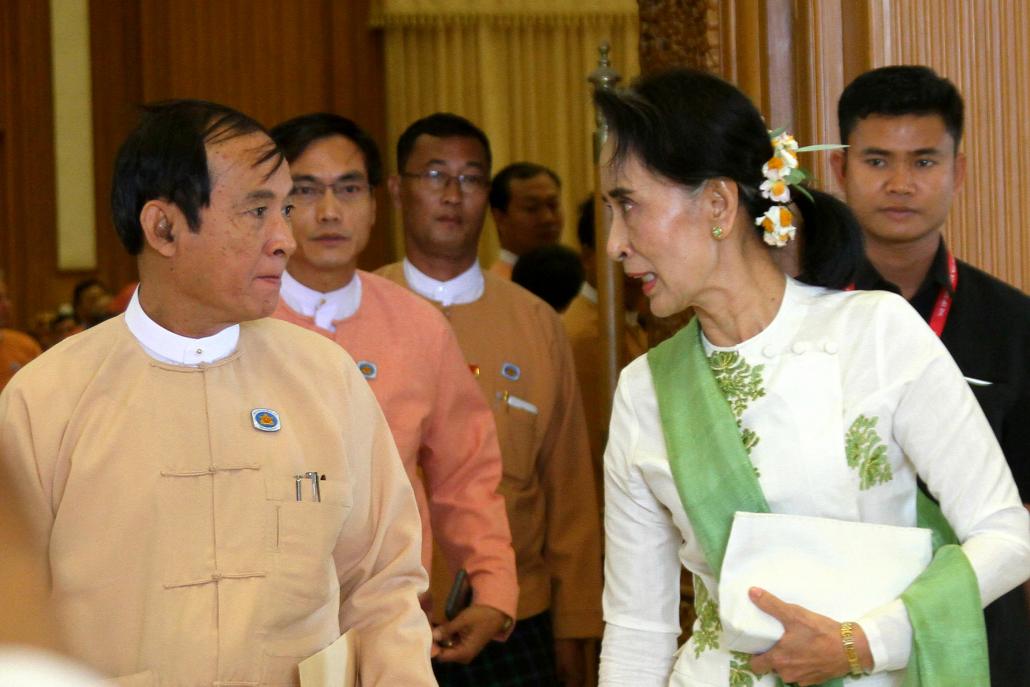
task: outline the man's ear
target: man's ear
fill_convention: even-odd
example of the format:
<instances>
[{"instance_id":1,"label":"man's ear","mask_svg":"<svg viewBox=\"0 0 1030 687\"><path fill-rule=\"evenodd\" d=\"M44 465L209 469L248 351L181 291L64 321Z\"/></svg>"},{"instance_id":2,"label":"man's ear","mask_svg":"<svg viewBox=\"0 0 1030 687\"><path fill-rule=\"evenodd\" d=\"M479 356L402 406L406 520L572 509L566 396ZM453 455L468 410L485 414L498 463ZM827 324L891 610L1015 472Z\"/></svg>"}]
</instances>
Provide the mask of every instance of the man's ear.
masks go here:
<instances>
[{"instance_id":1,"label":"man's ear","mask_svg":"<svg viewBox=\"0 0 1030 687\"><path fill-rule=\"evenodd\" d=\"M836 182L838 186L842 191L846 188L845 184L847 160L847 150L833 150L830 155L830 164Z\"/></svg>"},{"instance_id":2,"label":"man's ear","mask_svg":"<svg viewBox=\"0 0 1030 687\"><path fill-rule=\"evenodd\" d=\"M163 200L151 200L146 203L140 213L140 222L146 244L164 257L172 257L175 253L176 248L175 237L180 228L177 223L181 224L184 220L180 213L176 212L173 205Z\"/></svg>"},{"instance_id":3,"label":"man's ear","mask_svg":"<svg viewBox=\"0 0 1030 687\"><path fill-rule=\"evenodd\" d=\"M400 210L401 206L400 193L400 176L397 174L392 174L387 179L387 187L393 204L396 209Z\"/></svg>"},{"instance_id":4,"label":"man's ear","mask_svg":"<svg viewBox=\"0 0 1030 687\"><path fill-rule=\"evenodd\" d=\"M966 177L967 165L967 159L965 153L960 152L955 154L954 171L954 182L953 191L958 192L961 188Z\"/></svg>"}]
</instances>

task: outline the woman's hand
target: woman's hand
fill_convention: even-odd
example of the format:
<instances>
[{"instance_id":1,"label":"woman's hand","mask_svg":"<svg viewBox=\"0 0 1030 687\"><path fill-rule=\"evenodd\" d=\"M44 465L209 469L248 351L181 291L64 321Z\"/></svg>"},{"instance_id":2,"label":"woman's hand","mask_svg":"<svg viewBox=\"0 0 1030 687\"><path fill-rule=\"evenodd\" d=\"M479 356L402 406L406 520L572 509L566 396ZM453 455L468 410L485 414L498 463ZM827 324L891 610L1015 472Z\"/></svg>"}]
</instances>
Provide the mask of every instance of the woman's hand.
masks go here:
<instances>
[{"instance_id":1,"label":"woman's hand","mask_svg":"<svg viewBox=\"0 0 1030 687\"><path fill-rule=\"evenodd\" d=\"M770 650L752 657L750 664L752 672L759 675L774 671L787 683L796 683L802 687L809 685L817 685L827 680L849 674L849 666L840 634L840 623L830 618L812 612L800 606L786 603L767 591L753 587L749 593L750 598L760 609L778 619L784 626L784 635ZM872 670L873 662L867 639L860 626L856 624L854 628L855 647L862 667L867 671Z\"/></svg>"}]
</instances>

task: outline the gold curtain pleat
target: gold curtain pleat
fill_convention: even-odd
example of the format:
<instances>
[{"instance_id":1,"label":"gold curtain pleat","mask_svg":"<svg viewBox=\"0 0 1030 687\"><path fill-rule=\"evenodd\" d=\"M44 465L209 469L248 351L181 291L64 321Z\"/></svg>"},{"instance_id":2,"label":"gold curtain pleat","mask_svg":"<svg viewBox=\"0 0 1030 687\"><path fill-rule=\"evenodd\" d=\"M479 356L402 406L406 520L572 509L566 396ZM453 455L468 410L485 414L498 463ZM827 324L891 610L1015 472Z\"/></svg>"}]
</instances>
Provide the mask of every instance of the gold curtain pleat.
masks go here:
<instances>
[{"instance_id":1,"label":"gold curtain pleat","mask_svg":"<svg viewBox=\"0 0 1030 687\"><path fill-rule=\"evenodd\" d=\"M553 168L563 180L562 204L566 219L562 242L575 246L576 205L592 191L593 173L590 136L595 123L587 76L596 66L598 45L605 40L611 42L613 63L625 79L638 73L638 25L635 2L630 1L631 11L611 12L602 16L581 9L574 13L549 15L555 21L519 20L513 14L500 21L486 12L489 7L457 1L432 3L456 10L477 6L481 14L452 21L444 14L417 22L408 17L384 16L382 6L374 21L385 27L387 98L388 168L395 172L394 144L408 124L433 112L450 111L468 118L482 128L491 140L495 171L514 161L529 160ZM499 245L489 216L480 247L480 260L487 266L495 259ZM395 212L392 227L396 255L401 255L404 236ZM608 3L605 9L628 5L624 0ZM565 0L547 3L560 9Z\"/></svg>"}]
</instances>

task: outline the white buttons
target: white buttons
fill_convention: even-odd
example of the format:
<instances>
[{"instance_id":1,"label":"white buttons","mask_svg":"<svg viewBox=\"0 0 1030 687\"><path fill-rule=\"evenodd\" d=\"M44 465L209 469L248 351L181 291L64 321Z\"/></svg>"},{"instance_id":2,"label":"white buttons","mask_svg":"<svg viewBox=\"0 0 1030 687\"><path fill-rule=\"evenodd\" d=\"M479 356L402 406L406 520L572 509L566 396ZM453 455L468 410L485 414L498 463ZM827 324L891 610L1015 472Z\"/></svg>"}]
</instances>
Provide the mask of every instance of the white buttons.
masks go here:
<instances>
[{"instance_id":1,"label":"white buttons","mask_svg":"<svg viewBox=\"0 0 1030 687\"><path fill-rule=\"evenodd\" d=\"M195 354L199 356L203 354L203 350L202 348L198 348L195 350Z\"/></svg>"},{"instance_id":2,"label":"white buttons","mask_svg":"<svg viewBox=\"0 0 1030 687\"><path fill-rule=\"evenodd\" d=\"M823 344L823 349L827 354L834 355L838 352L838 347L836 343L832 341L828 341Z\"/></svg>"},{"instance_id":3,"label":"white buttons","mask_svg":"<svg viewBox=\"0 0 1030 687\"><path fill-rule=\"evenodd\" d=\"M796 342L792 345L791 349L794 354L801 355L809 350L809 344L802 342Z\"/></svg>"},{"instance_id":4,"label":"white buttons","mask_svg":"<svg viewBox=\"0 0 1030 687\"><path fill-rule=\"evenodd\" d=\"M772 358L776 356L777 351L775 347L770 344L763 347L762 352L763 356L767 358Z\"/></svg>"}]
</instances>

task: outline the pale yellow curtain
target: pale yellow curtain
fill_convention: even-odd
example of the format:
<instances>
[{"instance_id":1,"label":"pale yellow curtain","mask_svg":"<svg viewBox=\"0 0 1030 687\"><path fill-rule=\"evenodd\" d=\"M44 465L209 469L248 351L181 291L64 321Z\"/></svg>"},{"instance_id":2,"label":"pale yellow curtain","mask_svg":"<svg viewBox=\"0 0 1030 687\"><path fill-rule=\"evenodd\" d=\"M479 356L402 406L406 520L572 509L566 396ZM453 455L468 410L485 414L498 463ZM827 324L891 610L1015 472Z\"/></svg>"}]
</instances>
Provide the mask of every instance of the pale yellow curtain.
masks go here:
<instances>
[{"instance_id":1,"label":"pale yellow curtain","mask_svg":"<svg viewBox=\"0 0 1030 687\"><path fill-rule=\"evenodd\" d=\"M467 117L483 129L491 140L495 171L513 161L527 160L552 167L563 179L564 242L575 247L576 206L593 188L591 134L595 123L587 76L596 66L600 42L610 42L612 63L626 82L638 73L638 20L635 0L386 0L373 8L372 23L385 29L387 95L388 169L395 169L394 145L401 132L414 120L437 111L449 111ZM496 232L488 219L479 250L484 267L495 259L498 247ZM399 257L403 249L402 232L394 212L394 246Z\"/></svg>"}]
</instances>

